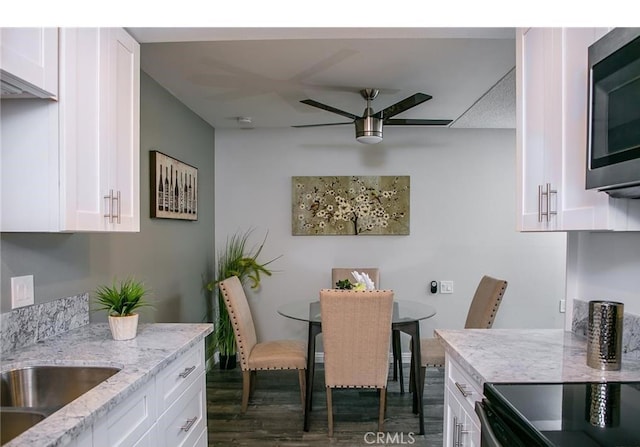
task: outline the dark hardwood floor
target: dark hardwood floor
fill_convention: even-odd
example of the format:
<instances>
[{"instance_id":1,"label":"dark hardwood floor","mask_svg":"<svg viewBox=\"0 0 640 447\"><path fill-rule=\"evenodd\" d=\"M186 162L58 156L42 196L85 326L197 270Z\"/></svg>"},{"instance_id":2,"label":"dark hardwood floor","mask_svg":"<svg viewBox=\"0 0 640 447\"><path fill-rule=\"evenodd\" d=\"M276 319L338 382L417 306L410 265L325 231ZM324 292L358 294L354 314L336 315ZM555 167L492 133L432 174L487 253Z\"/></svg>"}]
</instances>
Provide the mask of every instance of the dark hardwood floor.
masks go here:
<instances>
[{"instance_id":1,"label":"dark hardwood floor","mask_svg":"<svg viewBox=\"0 0 640 447\"><path fill-rule=\"evenodd\" d=\"M408 445L436 447L442 446L443 403L444 397L444 368L428 368L424 395L425 435L418 435L418 416L412 413L412 395L407 391L409 365L405 365L405 394L400 393L399 382L389 381L385 425L385 439L376 440L378 401L377 391L364 390L334 390L334 438L328 438L326 400L323 365L317 367L314 389L310 432L303 432L303 416L296 371L269 371L258 373L255 389L247 411L244 415L240 414L242 381L240 369L221 371L216 365L207 375L207 402L209 446L274 446L290 447L339 445L337 446Z\"/></svg>"}]
</instances>

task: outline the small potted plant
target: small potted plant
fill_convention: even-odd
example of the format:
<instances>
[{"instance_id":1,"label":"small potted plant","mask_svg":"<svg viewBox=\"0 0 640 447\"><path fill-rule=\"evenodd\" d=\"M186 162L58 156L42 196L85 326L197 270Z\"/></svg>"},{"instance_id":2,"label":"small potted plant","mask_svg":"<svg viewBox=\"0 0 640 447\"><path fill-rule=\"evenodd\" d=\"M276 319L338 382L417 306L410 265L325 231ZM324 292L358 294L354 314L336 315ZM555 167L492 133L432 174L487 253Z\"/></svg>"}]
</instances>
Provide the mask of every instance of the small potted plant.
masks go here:
<instances>
[{"instance_id":1,"label":"small potted plant","mask_svg":"<svg viewBox=\"0 0 640 447\"><path fill-rule=\"evenodd\" d=\"M97 310L106 310L108 314L108 321L114 340L127 340L135 338L137 333L138 319L138 314L133 312L139 308L151 305L144 298L149 293L143 283L132 278L128 278L117 284L115 278L111 286L102 285L97 288L95 292L97 305L101 306Z\"/></svg>"}]
</instances>

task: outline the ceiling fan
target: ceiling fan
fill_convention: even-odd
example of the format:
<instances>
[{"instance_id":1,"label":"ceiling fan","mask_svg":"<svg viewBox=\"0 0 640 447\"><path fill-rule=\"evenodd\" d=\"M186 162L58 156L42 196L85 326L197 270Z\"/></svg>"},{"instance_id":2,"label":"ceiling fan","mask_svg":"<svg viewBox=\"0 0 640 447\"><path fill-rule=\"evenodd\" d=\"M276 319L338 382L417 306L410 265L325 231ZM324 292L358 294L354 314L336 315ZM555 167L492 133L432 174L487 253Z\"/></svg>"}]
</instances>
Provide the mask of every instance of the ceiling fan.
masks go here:
<instances>
[{"instance_id":1,"label":"ceiling fan","mask_svg":"<svg viewBox=\"0 0 640 447\"><path fill-rule=\"evenodd\" d=\"M340 125L355 123L356 137L358 142L366 144L376 144L383 140L383 125L406 126L447 126L452 120L418 119L391 119L395 116L432 98L432 96L422 93L417 93L384 109L374 113L371 104L379 93L378 89L367 88L359 91L367 103L362 117L321 103L311 99L302 100L299 102L350 118L350 122L305 125L292 126L298 128Z\"/></svg>"}]
</instances>

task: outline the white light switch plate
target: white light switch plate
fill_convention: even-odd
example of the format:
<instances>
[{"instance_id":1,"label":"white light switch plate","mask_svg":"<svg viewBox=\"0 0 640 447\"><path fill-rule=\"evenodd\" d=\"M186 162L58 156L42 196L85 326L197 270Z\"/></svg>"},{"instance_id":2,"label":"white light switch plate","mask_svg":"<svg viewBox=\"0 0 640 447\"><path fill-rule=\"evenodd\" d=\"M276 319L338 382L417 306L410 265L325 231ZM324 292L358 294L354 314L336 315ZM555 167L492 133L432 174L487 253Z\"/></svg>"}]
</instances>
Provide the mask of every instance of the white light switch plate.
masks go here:
<instances>
[{"instance_id":1,"label":"white light switch plate","mask_svg":"<svg viewBox=\"0 0 640 447\"><path fill-rule=\"evenodd\" d=\"M440 281L440 293L445 294L449 294L453 293L453 281Z\"/></svg>"},{"instance_id":2,"label":"white light switch plate","mask_svg":"<svg viewBox=\"0 0 640 447\"><path fill-rule=\"evenodd\" d=\"M12 309L26 306L34 304L34 280L33 275L25 275L27 276L11 277L11 291Z\"/></svg>"}]
</instances>

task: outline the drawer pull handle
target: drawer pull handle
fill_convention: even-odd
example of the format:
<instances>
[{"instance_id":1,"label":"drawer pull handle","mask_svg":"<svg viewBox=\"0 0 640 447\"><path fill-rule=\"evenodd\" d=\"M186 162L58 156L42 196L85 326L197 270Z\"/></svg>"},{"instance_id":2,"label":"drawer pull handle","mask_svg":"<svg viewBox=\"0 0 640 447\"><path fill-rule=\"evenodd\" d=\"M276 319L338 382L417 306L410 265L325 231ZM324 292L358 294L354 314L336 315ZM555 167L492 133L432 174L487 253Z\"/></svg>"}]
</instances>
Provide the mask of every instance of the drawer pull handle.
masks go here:
<instances>
[{"instance_id":1,"label":"drawer pull handle","mask_svg":"<svg viewBox=\"0 0 640 447\"><path fill-rule=\"evenodd\" d=\"M183 378L183 379L190 375L196 368L196 366L193 366L189 368L185 368L185 370L179 374L179 377Z\"/></svg>"},{"instance_id":2,"label":"drawer pull handle","mask_svg":"<svg viewBox=\"0 0 640 447\"><path fill-rule=\"evenodd\" d=\"M471 391L467 391L466 389L466 385L455 382L455 384L458 389L465 398L471 396L473 393Z\"/></svg>"},{"instance_id":3,"label":"drawer pull handle","mask_svg":"<svg viewBox=\"0 0 640 447\"><path fill-rule=\"evenodd\" d=\"M198 419L198 417L197 416L190 419L187 419L186 423L180 429L181 431L188 432L192 427Z\"/></svg>"}]
</instances>

